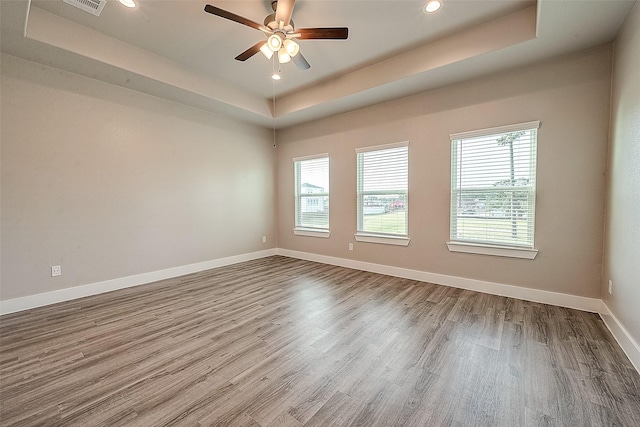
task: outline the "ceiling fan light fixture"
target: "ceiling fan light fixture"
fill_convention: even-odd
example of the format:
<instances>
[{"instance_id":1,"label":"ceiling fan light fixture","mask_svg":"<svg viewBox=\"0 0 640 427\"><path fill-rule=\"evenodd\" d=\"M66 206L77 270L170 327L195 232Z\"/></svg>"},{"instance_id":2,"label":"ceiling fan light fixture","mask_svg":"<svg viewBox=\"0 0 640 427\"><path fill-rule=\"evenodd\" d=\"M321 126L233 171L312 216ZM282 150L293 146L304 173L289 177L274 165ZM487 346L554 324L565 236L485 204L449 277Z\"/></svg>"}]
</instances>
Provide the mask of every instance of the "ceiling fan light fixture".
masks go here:
<instances>
[{"instance_id":1,"label":"ceiling fan light fixture","mask_svg":"<svg viewBox=\"0 0 640 427\"><path fill-rule=\"evenodd\" d=\"M136 4L134 0L118 0L121 4L129 8L135 8L136 6Z\"/></svg>"},{"instance_id":2,"label":"ceiling fan light fixture","mask_svg":"<svg viewBox=\"0 0 640 427\"><path fill-rule=\"evenodd\" d=\"M299 46L295 41L288 39L284 41L283 45L290 57L294 57L298 54L299 50Z\"/></svg>"},{"instance_id":3,"label":"ceiling fan light fixture","mask_svg":"<svg viewBox=\"0 0 640 427\"><path fill-rule=\"evenodd\" d=\"M300 70L308 70L311 66L299 50L299 46L296 39L313 40L348 40L349 27L334 27L304 28L296 30L292 15L296 0L272 0L272 6L274 13L268 15L264 20L264 26L258 23L239 15L209 4L204 5L204 12L229 20L262 32L264 38L238 55L233 59L243 62L260 52L275 64L278 58L278 65L292 61ZM72 0L78 2L105 1L107 0ZM122 2L133 2L136 0L118 0ZM273 54L277 52L279 56Z\"/></svg>"},{"instance_id":4,"label":"ceiling fan light fixture","mask_svg":"<svg viewBox=\"0 0 640 427\"><path fill-rule=\"evenodd\" d=\"M282 64L287 63L291 61L291 57L287 51L284 47L280 49L278 53L278 60L280 64Z\"/></svg>"},{"instance_id":5,"label":"ceiling fan light fixture","mask_svg":"<svg viewBox=\"0 0 640 427\"><path fill-rule=\"evenodd\" d=\"M269 47L267 43L264 43L260 48L261 53L268 59L271 59L274 53L274 51Z\"/></svg>"},{"instance_id":6,"label":"ceiling fan light fixture","mask_svg":"<svg viewBox=\"0 0 640 427\"><path fill-rule=\"evenodd\" d=\"M440 10L443 4L443 0L430 0L425 4L424 9L425 13L432 13L437 11Z\"/></svg>"},{"instance_id":7,"label":"ceiling fan light fixture","mask_svg":"<svg viewBox=\"0 0 640 427\"><path fill-rule=\"evenodd\" d=\"M283 42L283 39L280 33L275 33L268 37L267 43L268 47L274 52L276 52L280 50L282 46Z\"/></svg>"}]
</instances>

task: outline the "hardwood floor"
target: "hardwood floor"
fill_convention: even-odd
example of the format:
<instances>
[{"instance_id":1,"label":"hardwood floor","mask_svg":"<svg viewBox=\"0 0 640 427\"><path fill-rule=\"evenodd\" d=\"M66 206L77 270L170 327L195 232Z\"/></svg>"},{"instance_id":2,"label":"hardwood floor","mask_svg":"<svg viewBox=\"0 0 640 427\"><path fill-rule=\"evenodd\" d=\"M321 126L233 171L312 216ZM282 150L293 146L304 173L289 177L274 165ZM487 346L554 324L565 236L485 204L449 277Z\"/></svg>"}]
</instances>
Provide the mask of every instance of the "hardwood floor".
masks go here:
<instances>
[{"instance_id":1,"label":"hardwood floor","mask_svg":"<svg viewBox=\"0 0 640 427\"><path fill-rule=\"evenodd\" d=\"M0 425L131 426L416 426L481 425L640 426L640 377L596 314L281 257L272 257L0 317Z\"/></svg>"}]
</instances>

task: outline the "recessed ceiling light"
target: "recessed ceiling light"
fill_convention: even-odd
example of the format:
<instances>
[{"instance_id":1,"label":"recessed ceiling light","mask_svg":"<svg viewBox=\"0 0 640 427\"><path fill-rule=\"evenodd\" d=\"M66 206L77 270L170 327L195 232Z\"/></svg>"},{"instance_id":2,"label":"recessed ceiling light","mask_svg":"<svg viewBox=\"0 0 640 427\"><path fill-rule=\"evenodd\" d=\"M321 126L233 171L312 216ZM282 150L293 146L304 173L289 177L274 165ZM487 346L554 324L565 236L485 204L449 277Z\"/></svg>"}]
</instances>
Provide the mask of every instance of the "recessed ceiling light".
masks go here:
<instances>
[{"instance_id":1,"label":"recessed ceiling light","mask_svg":"<svg viewBox=\"0 0 640 427\"><path fill-rule=\"evenodd\" d=\"M430 0L425 4L424 9L425 13L432 13L438 11L442 6L443 1L441 0Z\"/></svg>"},{"instance_id":2,"label":"recessed ceiling light","mask_svg":"<svg viewBox=\"0 0 640 427\"><path fill-rule=\"evenodd\" d=\"M123 5L127 7L132 8L136 7L136 2L135 4L134 0L119 0L119 2Z\"/></svg>"},{"instance_id":3,"label":"recessed ceiling light","mask_svg":"<svg viewBox=\"0 0 640 427\"><path fill-rule=\"evenodd\" d=\"M281 79L281 77L279 73L274 73L271 77L272 79L276 81Z\"/></svg>"}]
</instances>

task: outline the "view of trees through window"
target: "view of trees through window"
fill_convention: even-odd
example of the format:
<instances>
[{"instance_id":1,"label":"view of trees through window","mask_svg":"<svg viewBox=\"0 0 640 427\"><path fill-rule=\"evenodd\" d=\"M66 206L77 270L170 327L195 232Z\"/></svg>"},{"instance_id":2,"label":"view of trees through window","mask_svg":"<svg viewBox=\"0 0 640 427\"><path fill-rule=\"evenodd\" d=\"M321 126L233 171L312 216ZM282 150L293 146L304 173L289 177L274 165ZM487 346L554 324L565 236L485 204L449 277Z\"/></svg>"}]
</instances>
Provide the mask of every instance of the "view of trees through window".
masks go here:
<instances>
[{"instance_id":1,"label":"view of trees through window","mask_svg":"<svg viewBox=\"0 0 640 427\"><path fill-rule=\"evenodd\" d=\"M535 169L537 129L526 129L506 133L452 140L452 199L451 240L532 247L535 209Z\"/></svg>"},{"instance_id":2,"label":"view of trees through window","mask_svg":"<svg viewBox=\"0 0 640 427\"><path fill-rule=\"evenodd\" d=\"M539 121L451 135L451 204L450 237L452 241L533 248L535 217L537 136ZM401 237L408 237L408 142L357 149L357 232L363 235L374 234ZM323 155L294 159L295 181L295 228L329 230L329 156Z\"/></svg>"}]
</instances>

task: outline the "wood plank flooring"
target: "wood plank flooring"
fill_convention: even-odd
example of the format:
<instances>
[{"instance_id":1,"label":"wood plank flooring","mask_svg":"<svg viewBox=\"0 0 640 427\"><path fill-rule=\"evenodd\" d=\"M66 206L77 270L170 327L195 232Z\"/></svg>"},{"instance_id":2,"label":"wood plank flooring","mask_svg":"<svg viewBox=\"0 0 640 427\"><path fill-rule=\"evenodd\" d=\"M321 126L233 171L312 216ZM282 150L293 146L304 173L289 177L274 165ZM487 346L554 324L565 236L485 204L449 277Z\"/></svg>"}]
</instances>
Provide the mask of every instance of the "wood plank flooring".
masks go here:
<instances>
[{"instance_id":1,"label":"wood plank flooring","mask_svg":"<svg viewBox=\"0 0 640 427\"><path fill-rule=\"evenodd\" d=\"M212 426L503 426L640 426L640 377L596 314L573 310L282 257L271 257L155 283L0 317L0 426Z\"/></svg>"}]
</instances>

